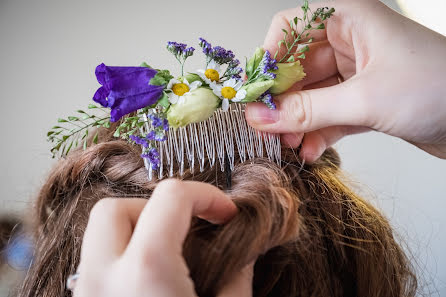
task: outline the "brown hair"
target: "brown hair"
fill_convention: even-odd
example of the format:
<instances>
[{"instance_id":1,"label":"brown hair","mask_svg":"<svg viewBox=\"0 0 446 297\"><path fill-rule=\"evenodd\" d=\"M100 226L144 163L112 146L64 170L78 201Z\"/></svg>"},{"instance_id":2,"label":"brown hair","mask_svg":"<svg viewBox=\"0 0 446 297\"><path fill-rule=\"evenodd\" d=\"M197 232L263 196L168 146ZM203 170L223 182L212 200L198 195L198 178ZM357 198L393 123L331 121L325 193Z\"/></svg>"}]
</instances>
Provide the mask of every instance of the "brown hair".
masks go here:
<instances>
[{"instance_id":1,"label":"brown hair","mask_svg":"<svg viewBox=\"0 0 446 297\"><path fill-rule=\"evenodd\" d=\"M257 159L253 162L237 163L232 174L232 188L226 191L233 199L240 210L239 214L227 224L220 226L195 218L184 246L184 254L199 297L214 296L230 277L250 261L254 255L260 254L254 268L253 293L257 296L415 296L417 282L408 259L394 238L392 230L387 220L372 206L353 192L344 184L339 167L339 157L333 149L328 149L317 163L305 166L299 173L300 166L292 150L283 150L284 164L281 168L265 159ZM69 274L74 273L79 262L81 242L91 208L99 200L105 197L149 197L157 182L148 181L138 147L119 140L113 140L110 134L102 130L99 144L93 146L84 151L78 150L58 162L40 191L35 206L35 258L18 296L41 296L50 297L71 296L65 288L65 281ZM186 172L183 178L211 183L218 186L225 185L225 176L216 169L207 168L203 173L195 174Z\"/></svg>"}]
</instances>

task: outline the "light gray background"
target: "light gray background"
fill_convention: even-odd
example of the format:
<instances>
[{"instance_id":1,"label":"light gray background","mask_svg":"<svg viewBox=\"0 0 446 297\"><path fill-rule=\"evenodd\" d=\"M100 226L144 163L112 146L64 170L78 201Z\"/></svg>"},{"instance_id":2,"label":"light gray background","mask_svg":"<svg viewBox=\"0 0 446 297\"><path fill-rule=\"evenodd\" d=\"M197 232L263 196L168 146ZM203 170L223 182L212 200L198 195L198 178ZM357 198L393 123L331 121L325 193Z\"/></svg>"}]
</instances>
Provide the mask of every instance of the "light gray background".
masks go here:
<instances>
[{"instance_id":1,"label":"light gray background","mask_svg":"<svg viewBox=\"0 0 446 297\"><path fill-rule=\"evenodd\" d=\"M94 74L94 67L101 62L111 65L138 65L144 60L152 65L174 69L175 61L164 48L167 40L181 41L195 45L198 37L205 37L211 42L231 49L240 57L249 56L257 45L261 45L273 15L278 10L298 6L295 0L270 1L238 0L216 1L79 1L49 1L0 0L0 86L2 142L0 160L0 213L20 213L27 208L54 161L50 159L49 147L45 135L59 116L66 116L78 109L86 107L98 86ZM342 156L344 168L376 205L384 211L397 231L409 246L425 279L422 284L433 295L446 295L446 217L445 180L446 162L435 158L398 139L376 133L370 133L344 139L336 146ZM187 65L193 70L200 64L195 62ZM398 9L396 3L388 2L393 8Z\"/></svg>"}]
</instances>

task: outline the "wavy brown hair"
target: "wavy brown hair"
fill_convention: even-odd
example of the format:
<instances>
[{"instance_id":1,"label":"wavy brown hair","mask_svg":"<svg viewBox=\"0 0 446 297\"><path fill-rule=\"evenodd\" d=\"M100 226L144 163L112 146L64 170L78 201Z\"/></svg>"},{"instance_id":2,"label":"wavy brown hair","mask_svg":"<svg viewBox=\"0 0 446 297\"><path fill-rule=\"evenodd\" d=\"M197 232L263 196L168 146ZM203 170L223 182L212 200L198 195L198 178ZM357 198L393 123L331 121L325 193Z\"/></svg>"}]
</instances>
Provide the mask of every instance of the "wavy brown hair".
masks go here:
<instances>
[{"instance_id":1,"label":"wavy brown hair","mask_svg":"<svg viewBox=\"0 0 446 297\"><path fill-rule=\"evenodd\" d=\"M256 159L251 163L236 163L232 176L232 189L225 189L226 176L218 170L208 168L201 173L186 172L182 178L210 183L223 188L240 209L239 214L227 224L219 226L194 217L191 229L184 245L184 254L199 297L214 296L230 277L248 263L253 256L261 253L254 266L253 296L414 296L417 288L416 278L408 259L394 237L391 226L381 213L351 190L342 180L339 157L333 149L328 149L318 162L300 169L300 165L292 150L284 150L282 168L265 159ZM44 296L49 297L72 296L65 288L65 281L70 273L74 273L79 262L81 243L91 209L96 202L105 197L150 197L157 181L149 182L140 155L140 148L120 140L114 140L107 130L102 130L99 143L85 150L78 150L57 163L38 194L34 211L35 258L18 295L24 297Z\"/></svg>"}]
</instances>

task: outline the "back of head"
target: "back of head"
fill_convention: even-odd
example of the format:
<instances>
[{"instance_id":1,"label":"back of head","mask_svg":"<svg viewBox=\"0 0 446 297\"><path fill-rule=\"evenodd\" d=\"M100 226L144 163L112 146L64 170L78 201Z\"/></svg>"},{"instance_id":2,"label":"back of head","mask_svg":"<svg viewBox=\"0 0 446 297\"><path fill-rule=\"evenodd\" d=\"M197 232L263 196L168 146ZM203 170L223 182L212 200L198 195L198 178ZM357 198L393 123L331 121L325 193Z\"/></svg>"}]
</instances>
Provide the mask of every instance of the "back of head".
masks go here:
<instances>
[{"instance_id":1,"label":"back of head","mask_svg":"<svg viewBox=\"0 0 446 297\"><path fill-rule=\"evenodd\" d=\"M232 176L232 187L226 191L240 209L239 214L225 225L214 225L196 217L184 245L184 253L198 296L214 296L230 277L258 255L254 270L253 291L256 296L415 296L416 280L406 256L395 240L389 223L375 208L351 191L343 182L339 168L339 156L330 148L319 161L301 170L292 150L283 151L284 164L281 168L265 159L256 159L252 162L236 163ZM34 232L36 249L33 263L18 296L71 296L65 288L65 281L69 274L74 273L79 262L80 249L90 210L97 201L106 197L150 197L157 181L148 181L139 148L120 140L113 140L111 135L104 131L100 135L100 143L84 151L78 150L58 162L41 189L36 202ZM186 172L182 178L207 182L225 188L226 176L214 168L207 168L201 173Z\"/></svg>"}]
</instances>

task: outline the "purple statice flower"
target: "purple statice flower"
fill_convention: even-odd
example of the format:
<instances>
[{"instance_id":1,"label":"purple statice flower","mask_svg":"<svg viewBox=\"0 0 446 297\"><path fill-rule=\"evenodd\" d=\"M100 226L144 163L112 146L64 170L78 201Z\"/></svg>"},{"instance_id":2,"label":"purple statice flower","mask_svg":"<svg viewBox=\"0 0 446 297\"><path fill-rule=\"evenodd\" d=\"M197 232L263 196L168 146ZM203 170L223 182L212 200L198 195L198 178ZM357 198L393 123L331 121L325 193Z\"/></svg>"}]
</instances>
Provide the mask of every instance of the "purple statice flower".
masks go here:
<instances>
[{"instance_id":1,"label":"purple statice flower","mask_svg":"<svg viewBox=\"0 0 446 297\"><path fill-rule=\"evenodd\" d=\"M172 41L168 41L167 45L167 49L174 54L182 54L186 49L187 45L183 43L179 43Z\"/></svg>"},{"instance_id":2,"label":"purple statice flower","mask_svg":"<svg viewBox=\"0 0 446 297\"><path fill-rule=\"evenodd\" d=\"M195 48L191 47L188 48L187 47L183 53L184 56L187 57L192 56L195 50Z\"/></svg>"},{"instance_id":3,"label":"purple statice flower","mask_svg":"<svg viewBox=\"0 0 446 297\"><path fill-rule=\"evenodd\" d=\"M157 149L156 148L152 148L150 149L141 155L142 158L148 159L148 161L152 164L152 168L155 170L158 170L160 163L160 155Z\"/></svg>"},{"instance_id":4,"label":"purple statice flower","mask_svg":"<svg viewBox=\"0 0 446 297\"><path fill-rule=\"evenodd\" d=\"M240 61L238 59L234 59L229 63L228 67L233 68L235 68L240 65Z\"/></svg>"},{"instance_id":5,"label":"purple statice flower","mask_svg":"<svg viewBox=\"0 0 446 297\"><path fill-rule=\"evenodd\" d=\"M134 135L130 135L129 138L136 143L136 144L141 145L144 147L148 147L149 143L148 144L148 139L146 138L141 137Z\"/></svg>"},{"instance_id":6,"label":"purple statice flower","mask_svg":"<svg viewBox=\"0 0 446 297\"><path fill-rule=\"evenodd\" d=\"M156 128L157 128L163 125L163 119L153 114L150 114L149 117L152 121L152 126Z\"/></svg>"},{"instance_id":7,"label":"purple statice flower","mask_svg":"<svg viewBox=\"0 0 446 297\"><path fill-rule=\"evenodd\" d=\"M207 56L211 54L212 52L212 45L204 39L200 37L199 39L200 43L199 44L202 49L203 49L203 53Z\"/></svg>"},{"instance_id":8,"label":"purple statice flower","mask_svg":"<svg viewBox=\"0 0 446 297\"><path fill-rule=\"evenodd\" d=\"M167 119L165 117L163 120L163 130L168 131L169 129L169 123Z\"/></svg>"},{"instance_id":9,"label":"purple statice flower","mask_svg":"<svg viewBox=\"0 0 446 297\"><path fill-rule=\"evenodd\" d=\"M228 64L232 62L234 60L235 56L231 50L227 50L220 46L217 46L213 48L213 60L219 64Z\"/></svg>"},{"instance_id":10,"label":"purple statice flower","mask_svg":"<svg viewBox=\"0 0 446 297\"><path fill-rule=\"evenodd\" d=\"M179 43L171 41L168 41L167 46L168 51L170 52L175 56L184 60L193 55L195 48L191 47L187 48L187 45L183 43Z\"/></svg>"},{"instance_id":11,"label":"purple statice flower","mask_svg":"<svg viewBox=\"0 0 446 297\"><path fill-rule=\"evenodd\" d=\"M266 104L270 109L275 110L276 108L276 106L273 100L273 98L270 92L268 91L264 92L259 98L259 100Z\"/></svg>"},{"instance_id":12,"label":"purple statice flower","mask_svg":"<svg viewBox=\"0 0 446 297\"><path fill-rule=\"evenodd\" d=\"M93 100L105 107L111 108L111 122L116 122L123 116L144 107L155 104L161 96L165 86L156 86L149 83L152 78L156 75L157 71L147 67L125 67L107 66L102 63L96 67L95 73L98 81L102 86L98 89L94 95Z\"/></svg>"},{"instance_id":13,"label":"purple statice flower","mask_svg":"<svg viewBox=\"0 0 446 297\"><path fill-rule=\"evenodd\" d=\"M265 51L265 53L258 67L260 68L261 74L263 76L267 78L272 79L276 78L276 74L275 74L270 71L276 70L278 69L276 60L272 58L269 51Z\"/></svg>"},{"instance_id":14,"label":"purple statice flower","mask_svg":"<svg viewBox=\"0 0 446 297\"><path fill-rule=\"evenodd\" d=\"M161 129L165 131L167 131L169 128L169 124L167 119L163 117L159 117L153 114L152 114L148 116L152 121L152 126L156 129Z\"/></svg>"},{"instance_id":15,"label":"purple statice flower","mask_svg":"<svg viewBox=\"0 0 446 297\"><path fill-rule=\"evenodd\" d=\"M167 138L163 131L159 131L159 129L155 130L153 130L148 133L145 138L148 141L165 141Z\"/></svg>"}]
</instances>

